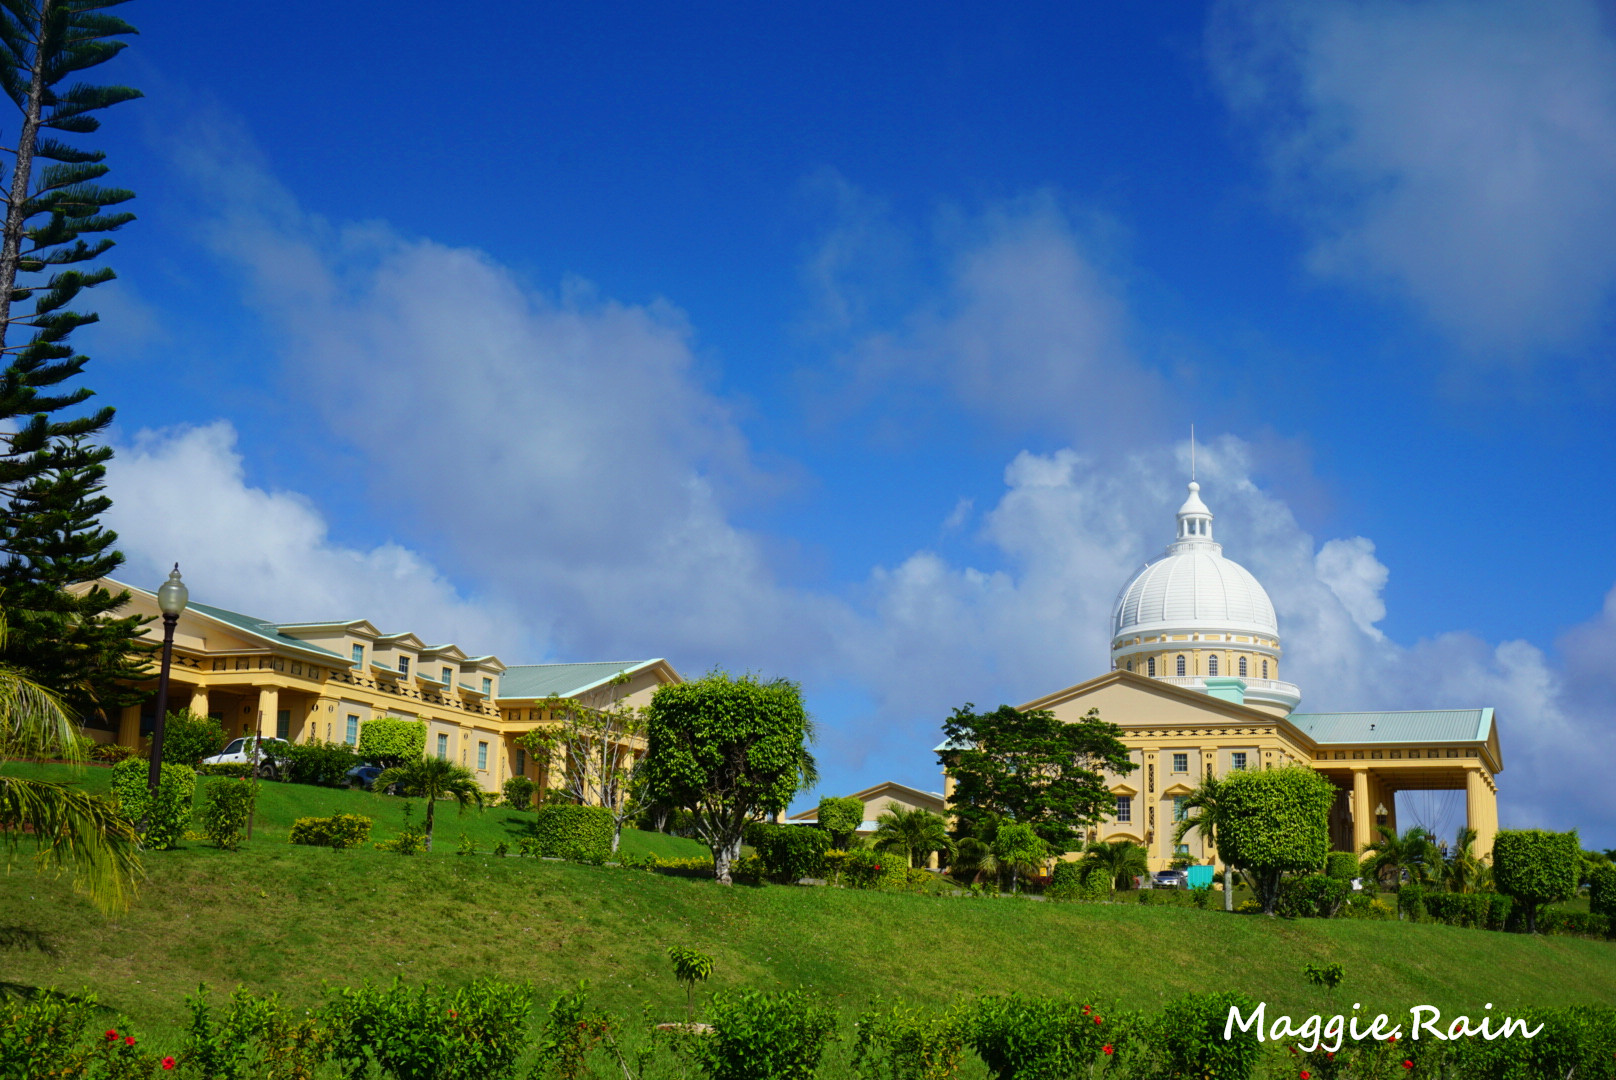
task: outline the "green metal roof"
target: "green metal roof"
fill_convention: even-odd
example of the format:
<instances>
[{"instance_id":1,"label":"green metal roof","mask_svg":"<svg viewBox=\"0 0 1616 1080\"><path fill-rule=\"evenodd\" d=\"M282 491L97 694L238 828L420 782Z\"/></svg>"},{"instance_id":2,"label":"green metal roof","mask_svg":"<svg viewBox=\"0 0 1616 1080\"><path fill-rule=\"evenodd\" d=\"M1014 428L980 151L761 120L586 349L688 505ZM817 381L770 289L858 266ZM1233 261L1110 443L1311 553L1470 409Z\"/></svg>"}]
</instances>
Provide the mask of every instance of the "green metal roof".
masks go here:
<instances>
[{"instance_id":1,"label":"green metal roof","mask_svg":"<svg viewBox=\"0 0 1616 1080\"><path fill-rule=\"evenodd\" d=\"M321 647L281 633L277 625L239 613L193 601L187 604L187 608L196 611L281 647L333 658L333 666L352 667L351 660Z\"/></svg>"},{"instance_id":2,"label":"green metal roof","mask_svg":"<svg viewBox=\"0 0 1616 1080\"><path fill-rule=\"evenodd\" d=\"M658 661L652 660L520 665L508 667L500 678L498 698L503 699L520 699L575 696L600 684L622 672L634 671Z\"/></svg>"},{"instance_id":3,"label":"green metal roof","mask_svg":"<svg viewBox=\"0 0 1616 1080\"><path fill-rule=\"evenodd\" d=\"M1492 732L1494 711L1491 707L1476 709L1323 713L1291 713L1289 721L1320 744L1459 742L1485 742Z\"/></svg>"}]
</instances>

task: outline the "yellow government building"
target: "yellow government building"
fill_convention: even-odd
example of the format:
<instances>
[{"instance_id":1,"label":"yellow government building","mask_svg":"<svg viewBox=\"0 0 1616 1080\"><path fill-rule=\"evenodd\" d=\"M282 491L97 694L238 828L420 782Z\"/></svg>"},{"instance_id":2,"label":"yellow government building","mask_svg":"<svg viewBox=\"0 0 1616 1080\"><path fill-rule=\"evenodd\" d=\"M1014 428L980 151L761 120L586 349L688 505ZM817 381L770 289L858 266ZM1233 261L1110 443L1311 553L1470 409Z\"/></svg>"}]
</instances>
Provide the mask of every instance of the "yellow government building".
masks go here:
<instances>
[{"instance_id":1,"label":"yellow government building","mask_svg":"<svg viewBox=\"0 0 1616 1080\"><path fill-rule=\"evenodd\" d=\"M1119 594L1110 626L1111 672L1025 702L1020 709L1049 709L1059 718L1074 722L1096 707L1102 720L1118 725L1136 770L1106 777L1117 802L1116 813L1092 833L1100 841L1126 839L1146 846L1153 871L1182 856L1203 863L1215 856L1192 831L1180 845L1172 839L1184 802L1201 778L1246 769L1307 765L1325 775L1340 791L1330 819L1333 848L1358 852L1375 837L1377 824L1398 828L1395 796L1398 791L1457 790L1465 792L1467 826L1477 831L1476 854L1488 855L1497 829L1497 775L1503 768L1493 708L1472 708L1412 711L1298 712L1302 691L1281 677L1282 643L1274 608L1265 590L1247 569L1224 556L1213 536L1213 517L1193 481L1177 517L1176 537L1163 554L1140 570ZM953 782L945 775L945 795Z\"/></svg>"},{"instance_id":2,"label":"yellow government building","mask_svg":"<svg viewBox=\"0 0 1616 1080\"><path fill-rule=\"evenodd\" d=\"M657 685L682 681L677 671L664 659L507 666L493 655L471 655L454 644L429 644L410 632L384 633L368 620L277 623L194 601L181 612L176 626L169 692L170 710L186 709L219 719L230 737L261 732L297 743L319 740L356 745L365 724L377 716L418 720L427 726L426 754L459 762L472 770L485 790L496 790L510 777L523 774L546 786L561 786L548 761L533 761L515 740L550 719L548 708L558 698L574 698L591 705L620 700L634 708L647 704ZM124 709L114 729L85 727L92 738L135 746L152 731L156 705L150 696L143 704ZM155 593L104 578L99 583L115 593L127 589L131 598L120 613L152 617L145 634L160 639L161 618ZM142 687L155 691L155 673Z\"/></svg>"}]
</instances>

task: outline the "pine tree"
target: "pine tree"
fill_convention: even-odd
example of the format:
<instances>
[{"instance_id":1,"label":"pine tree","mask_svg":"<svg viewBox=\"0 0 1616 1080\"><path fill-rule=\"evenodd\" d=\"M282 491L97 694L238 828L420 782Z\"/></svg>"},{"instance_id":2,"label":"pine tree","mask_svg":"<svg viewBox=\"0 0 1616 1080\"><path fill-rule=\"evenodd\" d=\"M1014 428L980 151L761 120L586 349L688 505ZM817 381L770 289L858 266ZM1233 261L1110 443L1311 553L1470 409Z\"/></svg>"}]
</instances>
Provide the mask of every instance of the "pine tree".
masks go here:
<instances>
[{"instance_id":1,"label":"pine tree","mask_svg":"<svg viewBox=\"0 0 1616 1080\"><path fill-rule=\"evenodd\" d=\"M12 621L2 659L55 689L65 704L86 720L99 711L111 722L121 706L138 703L145 694L126 685L145 676L147 647L130 648L144 621L140 616L112 617L129 598L126 590L113 593L98 584L77 594L67 587L112 574L124 560L115 548L116 534L99 526L99 517L112 503L103 493L105 468L100 459L100 448L87 446L82 438L72 438L59 446L53 467L16 491L0 533L0 545L8 553L0 568L0 595Z\"/></svg>"},{"instance_id":2,"label":"pine tree","mask_svg":"<svg viewBox=\"0 0 1616 1080\"><path fill-rule=\"evenodd\" d=\"M15 628L7 656L80 709L97 701L108 709L128 698L111 681L139 670L135 642L139 621L107 617L122 599L97 588L74 598L63 589L102 575L122 562L96 518L109 504L101 490L110 448L86 441L111 424L112 408L80 409L94 392L72 384L88 361L68 341L75 328L97 321L97 315L68 308L82 291L114 278L108 266L86 267L114 245L108 234L134 219L129 212L107 210L132 198L132 192L95 183L108 172L102 152L71 145L57 136L91 134L100 128L94 112L142 95L129 87L84 84L79 74L118 55L133 27L105 11L126 0L0 0L0 88L19 110L20 128L15 144L0 151L12 155L10 176L0 175L0 358L0 429L15 428L0 438L0 497L6 500L0 543L6 559L1 575L6 591L0 598ZM22 341L16 327L30 331Z\"/></svg>"}]
</instances>

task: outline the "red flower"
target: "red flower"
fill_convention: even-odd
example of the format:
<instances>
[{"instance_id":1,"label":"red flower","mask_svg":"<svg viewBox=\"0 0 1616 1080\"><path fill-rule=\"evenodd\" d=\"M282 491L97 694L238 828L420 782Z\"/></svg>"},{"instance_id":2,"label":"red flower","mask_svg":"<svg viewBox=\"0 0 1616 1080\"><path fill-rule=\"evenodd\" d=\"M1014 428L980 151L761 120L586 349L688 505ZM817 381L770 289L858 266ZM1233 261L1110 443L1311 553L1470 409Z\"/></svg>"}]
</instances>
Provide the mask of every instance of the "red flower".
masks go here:
<instances>
[{"instance_id":1,"label":"red flower","mask_svg":"<svg viewBox=\"0 0 1616 1080\"><path fill-rule=\"evenodd\" d=\"M175 1068L175 1059L171 1056L162 1058L161 1067L165 1070L171 1070Z\"/></svg>"},{"instance_id":2,"label":"red flower","mask_svg":"<svg viewBox=\"0 0 1616 1080\"><path fill-rule=\"evenodd\" d=\"M1112 1055L1114 1052L1114 1047L1110 1044L1105 1044L1102 1049L1104 1054L1108 1056Z\"/></svg>"},{"instance_id":3,"label":"red flower","mask_svg":"<svg viewBox=\"0 0 1616 1080\"><path fill-rule=\"evenodd\" d=\"M1311 1075L1308 1071L1304 1070L1299 1073L1300 1080L1310 1080Z\"/></svg>"},{"instance_id":4,"label":"red flower","mask_svg":"<svg viewBox=\"0 0 1616 1080\"><path fill-rule=\"evenodd\" d=\"M1387 1041L1394 1044L1397 1040L1397 1036L1394 1034L1389 1036Z\"/></svg>"},{"instance_id":5,"label":"red flower","mask_svg":"<svg viewBox=\"0 0 1616 1080\"><path fill-rule=\"evenodd\" d=\"M105 1034L105 1039L108 1041L115 1041L118 1037L116 1030L108 1030Z\"/></svg>"},{"instance_id":6,"label":"red flower","mask_svg":"<svg viewBox=\"0 0 1616 1080\"><path fill-rule=\"evenodd\" d=\"M124 1041L125 1041L126 1045L131 1047L135 1045L136 1041L135 1037L131 1036L127 1036Z\"/></svg>"},{"instance_id":7,"label":"red flower","mask_svg":"<svg viewBox=\"0 0 1616 1080\"><path fill-rule=\"evenodd\" d=\"M1099 1025L1102 1023L1102 1019L1098 1016L1093 1017L1095 1025Z\"/></svg>"},{"instance_id":8,"label":"red flower","mask_svg":"<svg viewBox=\"0 0 1616 1080\"><path fill-rule=\"evenodd\" d=\"M1333 1060L1334 1056L1334 1052L1327 1052L1327 1060Z\"/></svg>"},{"instance_id":9,"label":"red flower","mask_svg":"<svg viewBox=\"0 0 1616 1080\"><path fill-rule=\"evenodd\" d=\"M1410 1070L1414 1067L1414 1063L1410 1060L1405 1059L1402 1064L1405 1070Z\"/></svg>"},{"instance_id":10,"label":"red flower","mask_svg":"<svg viewBox=\"0 0 1616 1080\"><path fill-rule=\"evenodd\" d=\"M1082 1007L1083 1014L1088 1015L1091 1013L1091 1006L1086 1005Z\"/></svg>"}]
</instances>

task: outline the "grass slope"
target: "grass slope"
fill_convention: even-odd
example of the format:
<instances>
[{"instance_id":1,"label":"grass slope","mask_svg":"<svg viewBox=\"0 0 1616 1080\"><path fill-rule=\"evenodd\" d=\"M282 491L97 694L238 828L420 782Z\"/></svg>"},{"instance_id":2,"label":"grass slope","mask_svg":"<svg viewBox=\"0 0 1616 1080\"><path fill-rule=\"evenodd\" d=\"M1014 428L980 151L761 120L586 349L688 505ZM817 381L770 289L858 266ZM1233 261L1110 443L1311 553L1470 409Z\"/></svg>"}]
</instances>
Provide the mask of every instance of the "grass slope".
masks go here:
<instances>
[{"instance_id":1,"label":"grass slope","mask_svg":"<svg viewBox=\"0 0 1616 1080\"><path fill-rule=\"evenodd\" d=\"M1539 938L1390 922L1285 920L1132 904L1080 905L883 894L823 888L727 888L705 881L546 861L455 856L452 839L434 855L407 858L367 849L345 852L289 846L283 830L306 800L389 802L379 797L307 790L277 811L272 805L279 786L267 785L263 827L250 847L228 854L201 844L147 856L148 881L128 915L105 920L61 882L18 869L0 883L1 980L31 986L90 987L108 1004L158 1032L183 1020L183 996L201 981L222 989L239 983L301 1003L317 1001L321 980L351 984L367 978L461 982L481 974L534 982L549 993L588 977L602 1003L624 1013L648 1005L659 1018L682 1015L683 991L670 976L664 949L681 943L715 955L717 972L708 988L808 986L853 1009L884 993L935 1004L980 992L1078 993L1148 1008L1188 990L1240 989L1281 1012L1316 1011L1323 1000L1299 978L1304 963L1335 960L1347 969L1337 1008L1359 1001L1404 1012L1413 1003L1465 1009L1616 1002L1616 944L1575 939ZM451 811L440 827L476 828L499 815L456 817ZM635 834L635 845L667 841Z\"/></svg>"}]
</instances>

